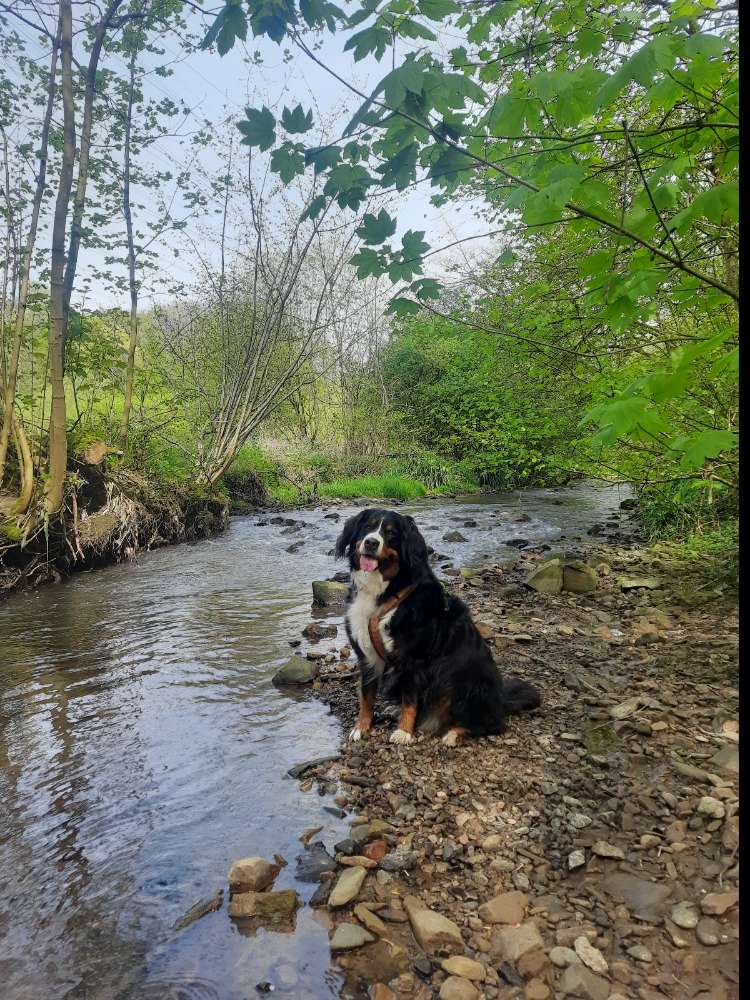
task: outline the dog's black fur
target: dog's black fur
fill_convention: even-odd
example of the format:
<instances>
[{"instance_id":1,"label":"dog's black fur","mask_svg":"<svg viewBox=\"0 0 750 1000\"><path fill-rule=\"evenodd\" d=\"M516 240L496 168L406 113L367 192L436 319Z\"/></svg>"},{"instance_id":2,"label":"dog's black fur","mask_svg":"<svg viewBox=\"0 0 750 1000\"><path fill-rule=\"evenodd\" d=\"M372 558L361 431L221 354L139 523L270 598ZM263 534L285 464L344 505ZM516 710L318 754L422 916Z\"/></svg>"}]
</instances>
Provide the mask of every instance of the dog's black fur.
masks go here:
<instances>
[{"instance_id":1,"label":"dog's black fur","mask_svg":"<svg viewBox=\"0 0 750 1000\"><path fill-rule=\"evenodd\" d=\"M417 707L417 727L429 731L462 730L475 738L504 731L507 714L538 707L542 698L534 686L514 676L503 680L487 644L478 631L465 604L457 597L445 592L428 563L428 548L412 517L372 507L347 520L335 548L337 558L348 556L354 580L359 567L360 548L366 535L379 523L385 539L384 555L378 570L389 583L377 602L382 603L412 584L415 588L394 611L389 625L392 647L379 678L346 622L350 641L358 657L363 692L375 684L387 700ZM349 606L357 597L356 582L349 591Z\"/></svg>"}]
</instances>

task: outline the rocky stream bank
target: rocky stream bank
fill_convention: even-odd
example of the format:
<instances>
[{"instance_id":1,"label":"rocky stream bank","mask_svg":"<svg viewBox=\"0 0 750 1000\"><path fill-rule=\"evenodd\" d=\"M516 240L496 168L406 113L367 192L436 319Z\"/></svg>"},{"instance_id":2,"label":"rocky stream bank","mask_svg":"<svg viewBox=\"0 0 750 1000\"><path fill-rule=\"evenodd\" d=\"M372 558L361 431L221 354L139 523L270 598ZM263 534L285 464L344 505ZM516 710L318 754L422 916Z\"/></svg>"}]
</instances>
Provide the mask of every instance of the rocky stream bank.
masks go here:
<instances>
[{"instance_id":1,"label":"rocky stream bank","mask_svg":"<svg viewBox=\"0 0 750 1000\"><path fill-rule=\"evenodd\" d=\"M292 770L304 791L335 795L334 812L351 823L351 832L328 855L315 830L305 831L300 865L310 861L321 884L310 902L330 932L332 959L343 973L342 996L455 1000L545 1000L549 997L729 1000L738 996L739 845L737 604L644 548L593 540L571 553L526 549L513 565L460 571L451 584L469 605L502 670L529 678L544 692L541 710L512 720L506 734L451 749L425 737L405 748L387 742L394 721L382 705L371 739L342 747L340 756ZM348 732L356 714L356 686L350 652L332 626L318 620L305 631L312 643L306 656L308 690L329 704Z\"/></svg>"}]
</instances>

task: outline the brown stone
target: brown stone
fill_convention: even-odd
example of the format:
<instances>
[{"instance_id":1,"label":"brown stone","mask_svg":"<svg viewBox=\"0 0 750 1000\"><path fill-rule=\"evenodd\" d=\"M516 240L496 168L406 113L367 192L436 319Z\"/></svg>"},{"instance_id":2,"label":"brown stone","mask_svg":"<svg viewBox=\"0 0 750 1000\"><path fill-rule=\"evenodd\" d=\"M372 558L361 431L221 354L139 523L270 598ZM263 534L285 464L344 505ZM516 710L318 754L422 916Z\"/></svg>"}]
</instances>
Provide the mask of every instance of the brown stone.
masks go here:
<instances>
[{"instance_id":1,"label":"brown stone","mask_svg":"<svg viewBox=\"0 0 750 1000\"><path fill-rule=\"evenodd\" d=\"M523 921L528 905L528 897L520 891L510 891L494 897L479 907L479 916L485 923L494 924L518 924Z\"/></svg>"},{"instance_id":2,"label":"brown stone","mask_svg":"<svg viewBox=\"0 0 750 1000\"><path fill-rule=\"evenodd\" d=\"M280 870L279 865L272 864L260 857L250 857L235 861L229 871L228 879L231 893L261 892L269 888L273 883Z\"/></svg>"},{"instance_id":3,"label":"brown stone","mask_svg":"<svg viewBox=\"0 0 750 1000\"><path fill-rule=\"evenodd\" d=\"M456 924L441 914L426 907L420 899L414 896L405 896L404 905L416 940L427 954L448 954L463 951L464 945L460 930Z\"/></svg>"},{"instance_id":4,"label":"brown stone","mask_svg":"<svg viewBox=\"0 0 750 1000\"><path fill-rule=\"evenodd\" d=\"M529 921L518 926L498 927L493 931L491 942L491 953L494 959L501 961L516 962L525 954L535 949L544 948L544 943L534 921Z\"/></svg>"}]
</instances>

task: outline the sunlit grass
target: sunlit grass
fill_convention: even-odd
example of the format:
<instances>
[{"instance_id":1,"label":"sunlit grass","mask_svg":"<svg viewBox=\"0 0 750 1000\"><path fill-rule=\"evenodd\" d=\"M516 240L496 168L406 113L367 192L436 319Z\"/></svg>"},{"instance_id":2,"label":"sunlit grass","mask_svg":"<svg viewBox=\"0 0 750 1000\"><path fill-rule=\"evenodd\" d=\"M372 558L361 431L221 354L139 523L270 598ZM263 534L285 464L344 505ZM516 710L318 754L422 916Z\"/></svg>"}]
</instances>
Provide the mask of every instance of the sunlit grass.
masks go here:
<instances>
[{"instance_id":1,"label":"sunlit grass","mask_svg":"<svg viewBox=\"0 0 750 1000\"><path fill-rule=\"evenodd\" d=\"M407 500L426 495L426 490L422 484L406 477L391 475L336 479L319 487L320 495L347 499L362 497Z\"/></svg>"}]
</instances>

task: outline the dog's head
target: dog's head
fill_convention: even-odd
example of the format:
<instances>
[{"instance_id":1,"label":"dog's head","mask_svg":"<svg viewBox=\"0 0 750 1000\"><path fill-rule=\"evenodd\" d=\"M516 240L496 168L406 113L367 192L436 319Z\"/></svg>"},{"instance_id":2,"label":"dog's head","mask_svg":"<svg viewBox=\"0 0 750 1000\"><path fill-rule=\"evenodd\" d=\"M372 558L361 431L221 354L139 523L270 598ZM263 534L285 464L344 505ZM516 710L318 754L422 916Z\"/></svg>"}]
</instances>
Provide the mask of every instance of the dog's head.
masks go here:
<instances>
[{"instance_id":1,"label":"dog's head","mask_svg":"<svg viewBox=\"0 0 750 1000\"><path fill-rule=\"evenodd\" d=\"M401 573L412 574L421 566L427 566L427 546L412 517L377 508L368 508L347 520L336 544L335 554L338 559L348 555L352 571L371 572L379 571L385 579L392 580Z\"/></svg>"}]
</instances>

